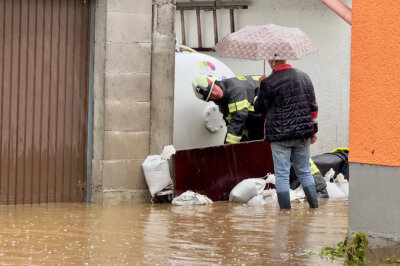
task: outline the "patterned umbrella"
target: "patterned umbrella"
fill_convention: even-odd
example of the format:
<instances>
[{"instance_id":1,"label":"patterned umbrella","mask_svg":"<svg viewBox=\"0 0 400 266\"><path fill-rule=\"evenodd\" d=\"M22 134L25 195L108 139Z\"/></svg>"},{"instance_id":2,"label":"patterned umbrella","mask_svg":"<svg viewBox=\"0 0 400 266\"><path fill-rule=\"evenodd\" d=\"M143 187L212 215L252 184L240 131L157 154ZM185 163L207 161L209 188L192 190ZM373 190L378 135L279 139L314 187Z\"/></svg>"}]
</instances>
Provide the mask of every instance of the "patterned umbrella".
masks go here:
<instances>
[{"instance_id":1,"label":"patterned umbrella","mask_svg":"<svg viewBox=\"0 0 400 266\"><path fill-rule=\"evenodd\" d=\"M245 59L258 60L288 60L299 59L304 56L317 50L313 45L311 41L306 34L297 28L284 27L272 24L261 26L248 26L226 36L222 40L216 44L215 49L220 56Z\"/></svg>"}]
</instances>

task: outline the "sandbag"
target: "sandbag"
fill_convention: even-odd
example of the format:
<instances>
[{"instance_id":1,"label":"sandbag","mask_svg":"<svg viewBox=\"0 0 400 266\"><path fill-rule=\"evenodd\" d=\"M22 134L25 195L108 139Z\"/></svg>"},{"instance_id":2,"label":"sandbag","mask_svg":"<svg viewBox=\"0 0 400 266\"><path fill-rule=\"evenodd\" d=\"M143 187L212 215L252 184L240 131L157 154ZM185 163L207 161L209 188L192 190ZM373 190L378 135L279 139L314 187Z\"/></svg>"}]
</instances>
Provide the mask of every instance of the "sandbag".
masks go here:
<instances>
[{"instance_id":1,"label":"sandbag","mask_svg":"<svg viewBox=\"0 0 400 266\"><path fill-rule=\"evenodd\" d=\"M172 205L179 206L199 205L206 205L211 204L214 202L206 196L192 191L188 190L172 200Z\"/></svg>"},{"instance_id":2,"label":"sandbag","mask_svg":"<svg viewBox=\"0 0 400 266\"><path fill-rule=\"evenodd\" d=\"M336 183L327 182L327 186L326 188L330 199L331 198L343 198L347 197L345 193L338 187Z\"/></svg>"},{"instance_id":3,"label":"sandbag","mask_svg":"<svg viewBox=\"0 0 400 266\"><path fill-rule=\"evenodd\" d=\"M345 181L343 174L339 173L341 174L338 174L336 180L335 178L335 182L339 189L341 189L346 196L350 195L349 194L349 183L346 179Z\"/></svg>"},{"instance_id":4,"label":"sandbag","mask_svg":"<svg viewBox=\"0 0 400 266\"><path fill-rule=\"evenodd\" d=\"M160 155L149 155L145 160L142 165L145 177L146 182L150 191L152 198L158 192L159 192L169 185L172 184L172 180L170 176L168 161L164 159L162 159Z\"/></svg>"},{"instance_id":5,"label":"sandbag","mask_svg":"<svg viewBox=\"0 0 400 266\"><path fill-rule=\"evenodd\" d=\"M337 183L337 187L347 196L349 196L349 183Z\"/></svg>"},{"instance_id":6,"label":"sandbag","mask_svg":"<svg viewBox=\"0 0 400 266\"><path fill-rule=\"evenodd\" d=\"M172 155L176 153L175 149L172 145L168 145L163 148L161 155L149 155L142 164L142 166L144 173L146 182L150 191L152 198L154 195L173 183L170 175L169 169L169 165L167 160L171 158Z\"/></svg>"},{"instance_id":7,"label":"sandbag","mask_svg":"<svg viewBox=\"0 0 400 266\"><path fill-rule=\"evenodd\" d=\"M264 200L264 204L274 204L278 202L277 197L276 189L266 189L260 194L263 198Z\"/></svg>"},{"instance_id":8,"label":"sandbag","mask_svg":"<svg viewBox=\"0 0 400 266\"><path fill-rule=\"evenodd\" d=\"M338 187L338 183L335 182L334 176L336 176L336 174L332 167L326 173L324 177L325 180L327 185L326 189L330 198L343 198L348 196L348 193L347 195ZM348 181L346 180L344 180L344 178L342 174L338 174L339 177L346 182Z\"/></svg>"},{"instance_id":9,"label":"sandbag","mask_svg":"<svg viewBox=\"0 0 400 266\"><path fill-rule=\"evenodd\" d=\"M251 178L243 180L234 187L231 191L229 197L229 202L245 203L255 196L262 193L264 189L266 184L266 180L261 178Z\"/></svg>"},{"instance_id":10,"label":"sandbag","mask_svg":"<svg viewBox=\"0 0 400 266\"><path fill-rule=\"evenodd\" d=\"M261 196L263 195L256 195L247 202L247 205L254 206L261 206L265 205L265 202L263 197Z\"/></svg>"},{"instance_id":11,"label":"sandbag","mask_svg":"<svg viewBox=\"0 0 400 266\"><path fill-rule=\"evenodd\" d=\"M294 201L297 200L299 202L303 202L305 197L304 191L302 191L302 189L300 190L291 190L289 191L290 195L290 201Z\"/></svg>"}]
</instances>

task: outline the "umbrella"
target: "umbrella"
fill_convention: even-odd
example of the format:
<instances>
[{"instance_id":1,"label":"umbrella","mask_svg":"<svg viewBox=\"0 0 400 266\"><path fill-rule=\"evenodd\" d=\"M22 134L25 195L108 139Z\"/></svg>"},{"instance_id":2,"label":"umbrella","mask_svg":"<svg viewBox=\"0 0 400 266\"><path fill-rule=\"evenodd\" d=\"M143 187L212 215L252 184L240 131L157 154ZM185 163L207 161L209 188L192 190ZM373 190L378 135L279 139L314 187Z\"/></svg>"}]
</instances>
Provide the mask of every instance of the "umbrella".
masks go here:
<instances>
[{"instance_id":1,"label":"umbrella","mask_svg":"<svg viewBox=\"0 0 400 266\"><path fill-rule=\"evenodd\" d=\"M265 60L295 60L300 58L317 50L307 35L298 28L285 27L272 24L260 26L248 26L226 36L222 40L216 44L215 49L218 55L225 57L237 58L255 60L264 60L264 75L265 73Z\"/></svg>"}]
</instances>

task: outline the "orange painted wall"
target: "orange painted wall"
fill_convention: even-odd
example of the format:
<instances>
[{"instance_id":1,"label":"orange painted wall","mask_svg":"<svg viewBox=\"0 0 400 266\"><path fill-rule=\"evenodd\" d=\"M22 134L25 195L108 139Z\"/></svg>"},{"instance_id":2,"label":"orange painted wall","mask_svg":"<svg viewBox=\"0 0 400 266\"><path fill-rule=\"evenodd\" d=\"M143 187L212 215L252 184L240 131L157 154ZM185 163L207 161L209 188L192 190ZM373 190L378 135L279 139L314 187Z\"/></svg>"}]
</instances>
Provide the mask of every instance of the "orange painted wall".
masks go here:
<instances>
[{"instance_id":1,"label":"orange painted wall","mask_svg":"<svg viewBox=\"0 0 400 266\"><path fill-rule=\"evenodd\" d=\"M359 0L352 0L352 6L353 10L351 60L350 122L350 136L349 140L350 156L349 161L354 162L391 166L400 166L400 0L375 0L371 1Z\"/></svg>"}]
</instances>

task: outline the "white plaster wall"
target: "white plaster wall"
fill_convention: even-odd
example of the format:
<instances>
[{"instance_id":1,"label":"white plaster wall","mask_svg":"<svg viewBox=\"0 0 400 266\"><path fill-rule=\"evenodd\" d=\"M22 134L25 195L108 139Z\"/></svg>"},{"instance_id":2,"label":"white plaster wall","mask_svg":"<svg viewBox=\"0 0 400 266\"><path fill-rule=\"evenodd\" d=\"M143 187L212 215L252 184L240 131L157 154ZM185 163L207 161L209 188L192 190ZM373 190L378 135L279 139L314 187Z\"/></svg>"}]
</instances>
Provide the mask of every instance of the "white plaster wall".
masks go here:
<instances>
[{"instance_id":1,"label":"white plaster wall","mask_svg":"<svg viewBox=\"0 0 400 266\"><path fill-rule=\"evenodd\" d=\"M287 61L294 66L309 74L314 84L317 101L319 105L319 125L318 142L312 146L312 154L314 155L329 151L337 147L348 147L350 64L350 47L351 27L322 3L318 0L254 0L249 2L249 10L235 10L235 25L237 30L248 25L278 24L283 26L298 27L307 33L319 50L315 53L297 61ZM207 53L211 56L215 56L230 67L236 75L259 74L263 72L263 61L258 61L224 58L220 58L214 53ZM214 47L214 37L212 12L201 12L202 26L203 47ZM185 11L186 42L188 46L197 47L197 34L196 17L194 11ZM229 11L217 11L220 39L230 32ZM177 12L176 24L177 44L181 43L181 34L180 13ZM347 5L351 7L351 0L343 0ZM267 73L271 71L268 67Z\"/></svg>"}]
</instances>

